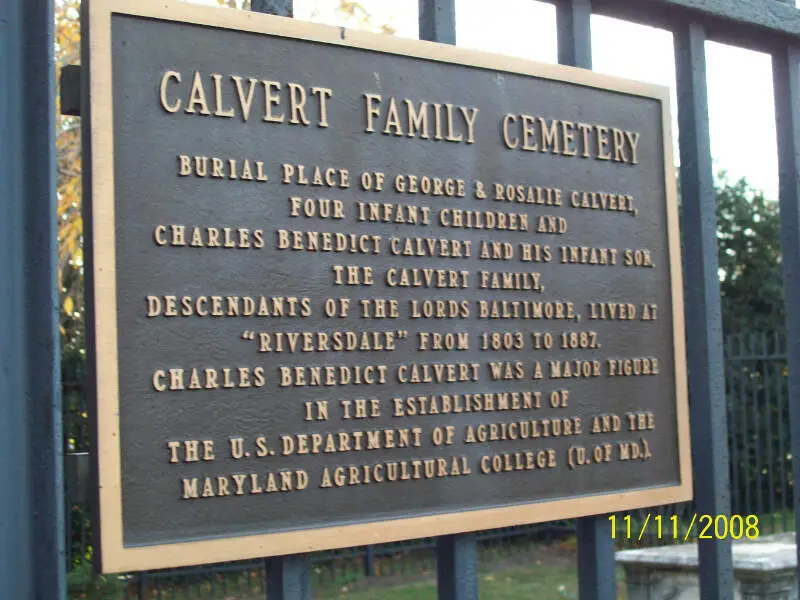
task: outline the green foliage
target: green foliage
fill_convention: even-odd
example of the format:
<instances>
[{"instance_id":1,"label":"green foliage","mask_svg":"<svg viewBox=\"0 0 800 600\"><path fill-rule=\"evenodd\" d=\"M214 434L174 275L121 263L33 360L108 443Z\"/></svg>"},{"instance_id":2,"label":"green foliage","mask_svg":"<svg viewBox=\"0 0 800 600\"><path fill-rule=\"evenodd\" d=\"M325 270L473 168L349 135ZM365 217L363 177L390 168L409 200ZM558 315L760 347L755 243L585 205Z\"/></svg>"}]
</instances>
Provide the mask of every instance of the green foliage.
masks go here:
<instances>
[{"instance_id":1,"label":"green foliage","mask_svg":"<svg viewBox=\"0 0 800 600\"><path fill-rule=\"evenodd\" d=\"M779 330L783 328L785 316L782 283L780 237L780 222L777 202L765 199L763 193L754 189L742 178L732 184L725 173L721 172L716 185L720 279L724 330L730 333Z\"/></svg>"},{"instance_id":2,"label":"green foliage","mask_svg":"<svg viewBox=\"0 0 800 600\"><path fill-rule=\"evenodd\" d=\"M112 575L99 575L94 572L90 561L84 559L67 574L68 595L70 599L103 600L124 600L127 583L123 577Z\"/></svg>"},{"instance_id":3,"label":"green foliage","mask_svg":"<svg viewBox=\"0 0 800 600\"><path fill-rule=\"evenodd\" d=\"M780 219L778 202L764 198L763 193L752 188L744 178L732 183L723 171L716 180L717 232L723 329L727 334L726 389L727 397L732 497L736 508L760 512L767 507L790 506L792 497L791 462L788 451L788 430L781 430L781 424L789 421L785 361L782 355L785 315L780 238Z\"/></svg>"}]
</instances>

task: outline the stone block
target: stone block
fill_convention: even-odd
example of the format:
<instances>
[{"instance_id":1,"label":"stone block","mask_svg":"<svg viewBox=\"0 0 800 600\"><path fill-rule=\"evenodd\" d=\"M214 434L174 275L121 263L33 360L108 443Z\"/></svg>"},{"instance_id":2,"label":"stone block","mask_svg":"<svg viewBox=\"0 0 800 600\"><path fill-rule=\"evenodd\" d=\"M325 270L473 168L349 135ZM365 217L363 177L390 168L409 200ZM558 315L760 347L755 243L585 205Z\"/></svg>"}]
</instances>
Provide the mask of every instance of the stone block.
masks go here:
<instances>
[{"instance_id":1,"label":"stone block","mask_svg":"<svg viewBox=\"0 0 800 600\"><path fill-rule=\"evenodd\" d=\"M629 600L700 600L698 569L699 565L697 543L619 551L616 555L617 563L624 566ZM797 557L794 533L763 537L755 541L732 542L732 552L735 587L735 600L798 600L797 571Z\"/></svg>"}]
</instances>

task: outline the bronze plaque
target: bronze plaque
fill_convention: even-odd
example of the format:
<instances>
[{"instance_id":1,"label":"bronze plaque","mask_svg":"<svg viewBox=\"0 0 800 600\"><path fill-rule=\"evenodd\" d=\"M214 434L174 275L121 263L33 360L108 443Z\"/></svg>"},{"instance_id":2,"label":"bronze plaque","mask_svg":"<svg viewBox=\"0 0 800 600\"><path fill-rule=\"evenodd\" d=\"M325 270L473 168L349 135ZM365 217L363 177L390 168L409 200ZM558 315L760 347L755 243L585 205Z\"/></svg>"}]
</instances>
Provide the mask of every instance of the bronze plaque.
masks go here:
<instances>
[{"instance_id":1,"label":"bronze plaque","mask_svg":"<svg viewBox=\"0 0 800 600\"><path fill-rule=\"evenodd\" d=\"M438 45L305 24L286 19L172 2L90 1L88 113L91 336L96 393L99 518L103 570L114 572L267 556L516 525L687 500L691 494L680 262L667 89L576 70Z\"/></svg>"}]
</instances>

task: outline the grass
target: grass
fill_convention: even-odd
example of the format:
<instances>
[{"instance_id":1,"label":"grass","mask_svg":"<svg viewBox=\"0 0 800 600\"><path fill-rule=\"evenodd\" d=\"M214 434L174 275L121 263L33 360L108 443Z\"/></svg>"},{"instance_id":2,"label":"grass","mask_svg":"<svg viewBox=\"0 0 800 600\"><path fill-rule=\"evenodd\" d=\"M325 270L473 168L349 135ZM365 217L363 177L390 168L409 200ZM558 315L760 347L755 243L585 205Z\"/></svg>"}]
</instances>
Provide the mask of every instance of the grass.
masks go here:
<instances>
[{"instance_id":1,"label":"grass","mask_svg":"<svg viewBox=\"0 0 800 600\"><path fill-rule=\"evenodd\" d=\"M554 600L577 599L577 582L578 576L573 539L562 543L530 547L525 551L509 557L502 553L482 553L479 580L479 600L518 600L522 598L535 598L539 600ZM383 578L365 579L342 586L332 584L315 589L314 598L329 600L437 600L435 575L431 573L410 581L407 575L401 579ZM619 570L617 574L619 600L626 598L623 572Z\"/></svg>"},{"instance_id":2,"label":"grass","mask_svg":"<svg viewBox=\"0 0 800 600\"><path fill-rule=\"evenodd\" d=\"M494 544L479 548L479 600L518 600L524 598L543 600L577 599L578 576L576 554L576 541L574 535L556 541L542 542L499 540ZM340 560L331 565L317 565L313 567L313 597L318 600L437 600L435 553L431 550L418 550L389 556L376 557L376 566L380 575L368 578L363 575L363 565L347 560ZM257 572L242 574L236 573L207 576L166 578L151 581L148 600L263 600L264 596ZM71 574L69 599L74 600L129 600L137 597L137 589L131 588L126 591L113 581L95 577L87 563L86 568L80 567ZM618 599L626 599L623 571L619 568L616 573L618 585Z\"/></svg>"},{"instance_id":3,"label":"grass","mask_svg":"<svg viewBox=\"0 0 800 600\"><path fill-rule=\"evenodd\" d=\"M521 598L536 598L540 600L561 600L569 598L577 598L577 573L574 565L532 565L527 567L512 567L481 575L479 583L479 599L484 600L517 600ZM332 590L314 595L318 598L356 600L436 600L437 596L436 582L432 579L425 581L391 585L373 585L360 589L343 588L338 593Z\"/></svg>"},{"instance_id":4,"label":"grass","mask_svg":"<svg viewBox=\"0 0 800 600\"><path fill-rule=\"evenodd\" d=\"M528 537L515 540L504 539L479 547L479 600L517 600L523 598L542 600L577 599L577 586L576 541L574 535L549 542L532 542ZM319 563L312 566L314 599L322 600L436 600L436 558L433 549L403 551L389 556L377 556L375 565L378 576L365 578L361 559L338 559L328 564ZM229 600L264 600L264 592L257 592L261 587L258 571L252 572L178 577L159 580L159 589L152 588L147 600L209 600L214 597ZM122 600L136 597L134 590L125 590L116 579L96 577L87 563L75 569L69 576L70 600ZM793 515L777 513L765 515L759 519L761 536L783 530L783 522L794 525ZM617 526L617 547L633 547L656 544L654 527L646 528L651 534L638 543L634 540L624 541L627 535L619 520ZM624 574L619 568L616 574L618 585L618 599L626 599ZM640 516L636 514L631 520L632 533L638 533L642 524ZM681 515L679 529L684 532L689 525L685 515ZM671 541L662 539L661 544Z\"/></svg>"}]
</instances>

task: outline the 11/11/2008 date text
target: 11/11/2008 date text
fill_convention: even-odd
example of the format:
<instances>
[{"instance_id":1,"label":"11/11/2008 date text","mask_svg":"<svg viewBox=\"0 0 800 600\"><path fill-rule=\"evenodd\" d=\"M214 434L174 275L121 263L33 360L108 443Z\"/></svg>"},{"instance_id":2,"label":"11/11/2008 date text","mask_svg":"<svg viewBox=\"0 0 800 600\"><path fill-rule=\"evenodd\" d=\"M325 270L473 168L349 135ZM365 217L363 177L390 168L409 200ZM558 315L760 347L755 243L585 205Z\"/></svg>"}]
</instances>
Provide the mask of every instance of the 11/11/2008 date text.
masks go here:
<instances>
[{"instance_id":1,"label":"11/11/2008 date text","mask_svg":"<svg viewBox=\"0 0 800 600\"><path fill-rule=\"evenodd\" d=\"M629 514L621 518L614 515L608 517L611 523L611 539L617 539L641 541L645 535L655 535L657 539L668 539L688 541L690 537L700 539L729 539L738 540L743 538L751 540L759 538L759 524L757 515L721 515L693 514L690 520L680 518L676 515L666 517L662 515L654 515L647 513L644 520L634 519Z\"/></svg>"}]
</instances>

